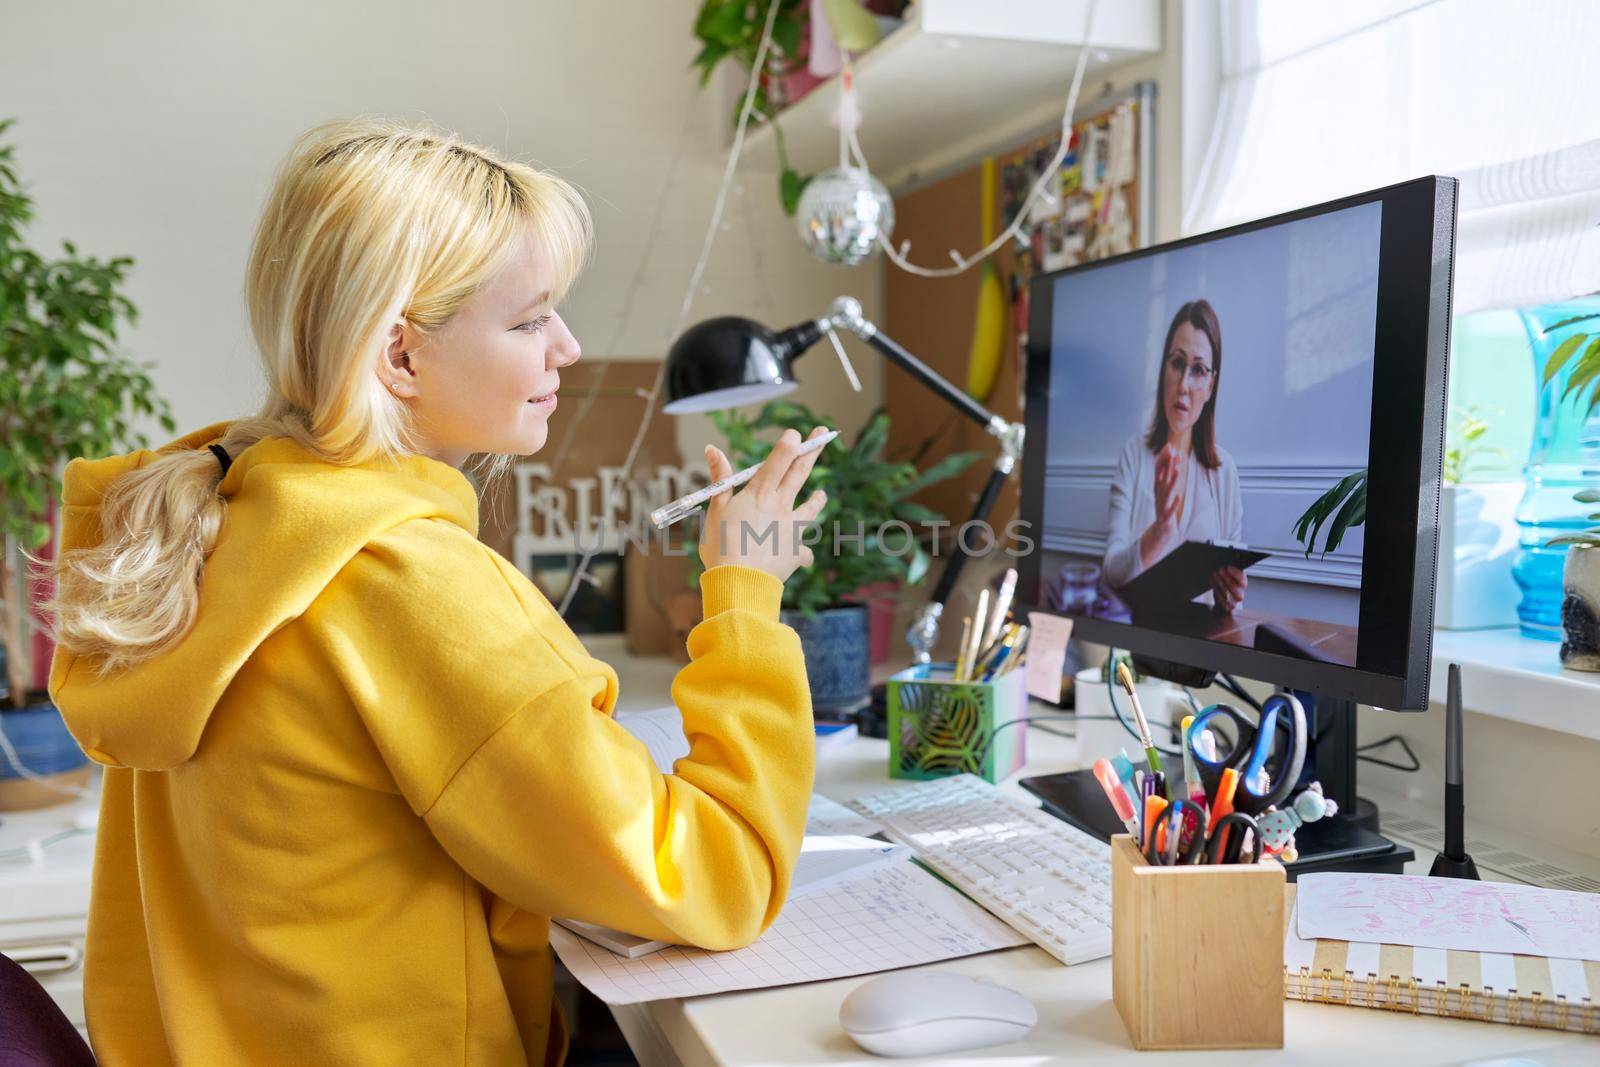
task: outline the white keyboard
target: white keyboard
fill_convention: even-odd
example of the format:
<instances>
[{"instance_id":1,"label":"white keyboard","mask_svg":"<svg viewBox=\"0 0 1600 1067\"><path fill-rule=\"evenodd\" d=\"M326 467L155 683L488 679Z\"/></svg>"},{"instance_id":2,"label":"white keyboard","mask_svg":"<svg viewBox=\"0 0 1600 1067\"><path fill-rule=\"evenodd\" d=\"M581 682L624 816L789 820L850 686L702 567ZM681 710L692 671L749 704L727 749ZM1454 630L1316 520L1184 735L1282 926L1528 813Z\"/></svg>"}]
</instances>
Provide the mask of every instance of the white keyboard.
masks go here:
<instances>
[{"instance_id":1,"label":"white keyboard","mask_svg":"<svg viewBox=\"0 0 1600 1067\"><path fill-rule=\"evenodd\" d=\"M916 857L987 909L1061 961L1071 965L1111 954L1111 875L1109 846L1037 808L1006 794L975 775L962 775L910 785L851 801L847 806L883 825L891 838L909 847Z\"/></svg>"}]
</instances>

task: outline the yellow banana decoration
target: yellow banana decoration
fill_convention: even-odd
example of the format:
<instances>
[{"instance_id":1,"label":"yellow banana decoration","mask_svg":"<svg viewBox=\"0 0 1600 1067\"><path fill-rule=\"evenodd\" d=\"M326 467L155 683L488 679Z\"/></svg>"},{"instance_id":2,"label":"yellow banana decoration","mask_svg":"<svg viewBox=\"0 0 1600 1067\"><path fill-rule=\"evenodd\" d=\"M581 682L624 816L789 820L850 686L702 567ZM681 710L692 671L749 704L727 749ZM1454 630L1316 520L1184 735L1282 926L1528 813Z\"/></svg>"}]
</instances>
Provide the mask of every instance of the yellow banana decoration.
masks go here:
<instances>
[{"instance_id":1,"label":"yellow banana decoration","mask_svg":"<svg viewBox=\"0 0 1600 1067\"><path fill-rule=\"evenodd\" d=\"M976 317L969 356L966 392L980 402L986 401L992 392L1000 369L1006 326L1006 301L998 273L988 258L981 265ZM995 160L991 157L985 159L982 168L982 243L985 248L994 238Z\"/></svg>"}]
</instances>

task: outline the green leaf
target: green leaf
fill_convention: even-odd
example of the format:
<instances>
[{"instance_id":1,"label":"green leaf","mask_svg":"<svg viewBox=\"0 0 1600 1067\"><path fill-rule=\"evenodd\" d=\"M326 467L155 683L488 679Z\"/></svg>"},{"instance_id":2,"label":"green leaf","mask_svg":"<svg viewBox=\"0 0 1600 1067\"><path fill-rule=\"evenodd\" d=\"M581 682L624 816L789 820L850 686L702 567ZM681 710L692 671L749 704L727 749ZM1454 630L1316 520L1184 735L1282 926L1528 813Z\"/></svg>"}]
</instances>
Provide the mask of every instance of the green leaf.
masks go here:
<instances>
[{"instance_id":1,"label":"green leaf","mask_svg":"<svg viewBox=\"0 0 1600 1067\"><path fill-rule=\"evenodd\" d=\"M961 452L945 457L919 474L898 491L896 495L902 497L913 495L920 490L959 475L982 455L978 452Z\"/></svg>"},{"instance_id":2,"label":"green leaf","mask_svg":"<svg viewBox=\"0 0 1600 1067\"><path fill-rule=\"evenodd\" d=\"M1309 559L1322 525L1357 487L1361 485L1359 519L1353 513L1347 514L1347 525L1354 525L1364 520L1366 469L1348 475L1310 505L1294 527L1295 537L1306 545L1305 554Z\"/></svg>"},{"instance_id":3,"label":"green leaf","mask_svg":"<svg viewBox=\"0 0 1600 1067\"><path fill-rule=\"evenodd\" d=\"M903 501L894 505L893 512L894 517L911 524L918 525L930 526L944 522L944 516L930 508L918 503L910 501Z\"/></svg>"},{"instance_id":4,"label":"green leaf","mask_svg":"<svg viewBox=\"0 0 1600 1067\"><path fill-rule=\"evenodd\" d=\"M874 459L881 455L888 434L889 420L888 413L880 408L870 417L858 436L855 444L852 449L852 457L858 460Z\"/></svg>"},{"instance_id":5,"label":"green leaf","mask_svg":"<svg viewBox=\"0 0 1600 1067\"><path fill-rule=\"evenodd\" d=\"M800 197L813 176L802 177L792 168L785 168L780 175L780 197L785 215L791 217L795 215Z\"/></svg>"},{"instance_id":6,"label":"green leaf","mask_svg":"<svg viewBox=\"0 0 1600 1067\"><path fill-rule=\"evenodd\" d=\"M702 40L730 45L738 42L743 35L743 31L749 20L746 14L747 4L742 0L710 0L703 6L695 27L695 35ZM765 11L760 14L764 24Z\"/></svg>"},{"instance_id":7,"label":"green leaf","mask_svg":"<svg viewBox=\"0 0 1600 1067\"><path fill-rule=\"evenodd\" d=\"M716 67L728 54L728 49L723 45L717 42L707 42L692 62L691 66L700 70L699 86L705 88Z\"/></svg>"},{"instance_id":8,"label":"green leaf","mask_svg":"<svg viewBox=\"0 0 1600 1067\"><path fill-rule=\"evenodd\" d=\"M1582 390L1600 375L1600 336L1596 336L1583 355L1575 364L1572 373L1562 394L1562 400L1565 401L1569 395L1576 392L1582 397Z\"/></svg>"},{"instance_id":9,"label":"green leaf","mask_svg":"<svg viewBox=\"0 0 1600 1067\"><path fill-rule=\"evenodd\" d=\"M1570 357L1588 337L1584 334L1576 334L1563 341L1552 354L1545 366L1541 388L1547 387L1560 371Z\"/></svg>"},{"instance_id":10,"label":"green leaf","mask_svg":"<svg viewBox=\"0 0 1600 1067\"><path fill-rule=\"evenodd\" d=\"M1588 313L1563 319L1544 328L1542 332L1547 334L1579 322L1587 321L1600 318L1600 313Z\"/></svg>"},{"instance_id":11,"label":"green leaf","mask_svg":"<svg viewBox=\"0 0 1600 1067\"><path fill-rule=\"evenodd\" d=\"M1366 498L1366 483L1362 482L1350 495L1330 525L1323 551L1323 555L1336 550L1348 528L1353 525L1364 523Z\"/></svg>"},{"instance_id":12,"label":"green leaf","mask_svg":"<svg viewBox=\"0 0 1600 1067\"><path fill-rule=\"evenodd\" d=\"M798 18L781 16L776 19L773 29L773 42L784 55L791 57L798 56L802 27Z\"/></svg>"},{"instance_id":13,"label":"green leaf","mask_svg":"<svg viewBox=\"0 0 1600 1067\"><path fill-rule=\"evenodd\" d=\"M1573 499L1578 502L1585 503L1600 503L1600 488L1590 488L1581 490L1574 494Z\"/></svg>"}]
</instances>

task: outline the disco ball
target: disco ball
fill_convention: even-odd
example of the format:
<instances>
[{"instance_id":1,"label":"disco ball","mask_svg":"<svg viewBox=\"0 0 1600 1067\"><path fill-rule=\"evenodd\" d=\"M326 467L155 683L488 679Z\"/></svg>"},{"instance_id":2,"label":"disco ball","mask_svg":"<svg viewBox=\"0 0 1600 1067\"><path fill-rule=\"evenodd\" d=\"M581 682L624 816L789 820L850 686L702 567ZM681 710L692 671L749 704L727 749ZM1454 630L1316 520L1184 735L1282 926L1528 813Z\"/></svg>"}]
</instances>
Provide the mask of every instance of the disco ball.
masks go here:
<instances>
[{"instance_id":1,"label":"disco ball","mask_svg":"<svg viewBox=\"0 0 1600 1067\"><path fill-rule=\"evenodd\" d=\"M866 170L842 166L819 173L805 187L798 202L797 215L799 232L807 248L824 262L848 266L858 264L873 252L881 233L886 239L892 231L894 222L893 202L884 185Z\"/></svg>"}]
</instances>

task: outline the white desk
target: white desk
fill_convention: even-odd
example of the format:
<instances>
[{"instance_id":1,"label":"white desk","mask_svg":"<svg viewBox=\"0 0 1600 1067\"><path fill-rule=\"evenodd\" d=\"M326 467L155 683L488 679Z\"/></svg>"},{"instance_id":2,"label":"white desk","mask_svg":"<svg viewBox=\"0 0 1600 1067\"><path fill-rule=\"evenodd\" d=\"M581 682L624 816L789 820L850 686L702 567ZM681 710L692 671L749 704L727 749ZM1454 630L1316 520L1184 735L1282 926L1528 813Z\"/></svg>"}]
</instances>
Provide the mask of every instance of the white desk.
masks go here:
<instances>
[{"instance_id":1,"label":"white desk","mask_svg":"<svg viewBox=\"0 0 1600 1067\"><path fill-rule=\"evenodd\" d=\"M1067 968L1038 948L1026 947L956 960L932 966L995 981L1026 993L1039 1009L1040 1023L1024 1041L959 1055L940 1062L994 1061L1029 1065L1055 1061L1100 1064L1121 1060L1143 1064L1180 1062L1186 1065L1298 1064L1452 1064L1483 1057L1566 1047L1581 1054L1589 1049L1600 1063L1600 1039L1537 1029L1405 1015L1365 1009L1287 1002L1283 1050L1172 1053L1134 1052L1112 1002L1110 958ZM642 1065L770 1067L793 1064L837 1063L881 1066L889 1061L862 1052L838 1029L837 1012L845 995L872 975L826 982L620 1007L613 1011ZM817 791L839 801L901 785L887 777L887 741L863 738L826 751L818 765ZM673 673L664 660L634 657L591 640L594 652L615 666L630 707L660 705L667 694L652 687ZM1077 743L1033 729L1028 734L1029 765L1005 787L1026 798L1015 778L1078 767ZM1424 874L1432 855L1422 855L1417 864Z\"/></svg>"},{"instance_id":2,"label":"white desk","mask_svg":"<svg viewBox=\"0 0 1600 1067\"><path fill-rule=\"evenodd\" d=\"M93 774L91 794L76 802L33 811L0 813L0 856L56 834L72 834L44 848L39 858L0 857L0 952L23 962L82 1033L85 1029L82 994L82 955L84 947L94 841L93 834L75 833L74 817L94 813L97 807L99 774Z\"/></svg>"}]
</instances>

